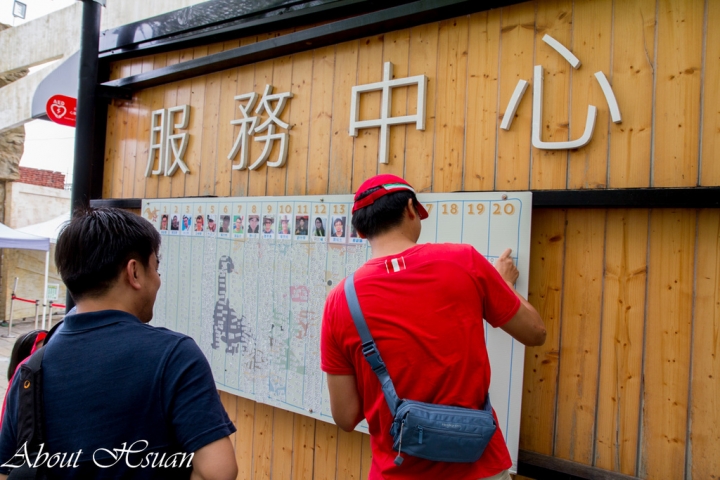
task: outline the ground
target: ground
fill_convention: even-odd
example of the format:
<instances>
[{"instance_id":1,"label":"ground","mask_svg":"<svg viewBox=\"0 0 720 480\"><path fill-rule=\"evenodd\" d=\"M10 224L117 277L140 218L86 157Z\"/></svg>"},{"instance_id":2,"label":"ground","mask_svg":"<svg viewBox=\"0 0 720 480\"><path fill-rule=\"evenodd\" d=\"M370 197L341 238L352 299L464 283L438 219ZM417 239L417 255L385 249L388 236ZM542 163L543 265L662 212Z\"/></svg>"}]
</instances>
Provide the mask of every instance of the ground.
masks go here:
<instances>
[{"instance_id":1,"label":"ground","mask_svg":"<svg viewBox=\"0 0 720 480\"><path fill-rule=\"evenodd\" d=\"M9 362L13 347L17 339L22 335L30 331L35 329L35 319L34 317L21 321L13 322L12 333L13 337L8 339L8 326L0 327L0 398L4 398L8 386L7 373ZM55 316L53 320L53 324L59 320L62 316ZM37 321L40 325L41 320Z\"/></svg>"}]
</instances>

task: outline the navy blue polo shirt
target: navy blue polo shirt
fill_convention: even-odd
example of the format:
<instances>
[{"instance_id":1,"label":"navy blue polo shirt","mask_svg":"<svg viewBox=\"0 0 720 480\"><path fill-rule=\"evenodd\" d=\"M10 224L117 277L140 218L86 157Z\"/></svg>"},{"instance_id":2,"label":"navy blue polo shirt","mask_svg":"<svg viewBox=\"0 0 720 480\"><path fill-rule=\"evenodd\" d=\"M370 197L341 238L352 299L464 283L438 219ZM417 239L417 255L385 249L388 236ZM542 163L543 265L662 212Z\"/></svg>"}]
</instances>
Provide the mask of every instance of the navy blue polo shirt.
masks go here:
<instances>
[{"instance_id":1,"label":"navy blue polo shirt","mask_svg":"<svg viewBox=\"0 0 720 480\"><path fill-rule=\"evenodd\" d=\"M131 478L135 479L190 478L189 454L212 442L227 436L236 430L221 404L208 363L197 344L188 336L146 324L128 313L112 310L69 316L47 345L42 365L43 369L46 438L45 453L67 455L53 459L56 464L50 471L53 478ZM0 434L0 465L12 459L13 465L22 462L17 455L16 430L19 381L14 381L8 396L5 416ZM0 473L7 473L10 469L0 467Z\"/></svg>"}]
</instances>

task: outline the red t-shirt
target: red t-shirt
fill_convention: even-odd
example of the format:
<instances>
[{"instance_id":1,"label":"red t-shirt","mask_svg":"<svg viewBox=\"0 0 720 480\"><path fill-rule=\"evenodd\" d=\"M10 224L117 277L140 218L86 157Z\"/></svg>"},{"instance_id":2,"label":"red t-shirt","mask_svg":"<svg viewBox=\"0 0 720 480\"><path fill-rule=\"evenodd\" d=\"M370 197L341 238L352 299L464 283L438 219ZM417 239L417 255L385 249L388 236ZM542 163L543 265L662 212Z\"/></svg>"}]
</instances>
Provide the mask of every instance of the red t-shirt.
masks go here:
<instances>
[{"instance_id":1,"label":"red t-shirt","mask_svg":"<svg viewBox=\"0 0 720 480\"><path fill-rule=\"evenodd\" d=\"M493 266L471 246L455 244L424 244L415 246L397 255L370 260L355 273L355 284L360 305L371 333L385 362L399 397L424 402L480 409L483 405L490 382L490 368L485 342L483 317L495 328L511 320L520 307L520 300L507 285ZM494 475L511 466L511 460L499 427L479 461L472 463L434 462L406 455L400 467L393 462L397 454L392 448L391 426L392 418L377 377L361 353L360 339L348 308L342 282L331 291L326 301L322 325L321 348L321 369L330 374L356 376L364 413L369 425L373 458L369 479L477 479Z\"/></svg>"}]
</instances>

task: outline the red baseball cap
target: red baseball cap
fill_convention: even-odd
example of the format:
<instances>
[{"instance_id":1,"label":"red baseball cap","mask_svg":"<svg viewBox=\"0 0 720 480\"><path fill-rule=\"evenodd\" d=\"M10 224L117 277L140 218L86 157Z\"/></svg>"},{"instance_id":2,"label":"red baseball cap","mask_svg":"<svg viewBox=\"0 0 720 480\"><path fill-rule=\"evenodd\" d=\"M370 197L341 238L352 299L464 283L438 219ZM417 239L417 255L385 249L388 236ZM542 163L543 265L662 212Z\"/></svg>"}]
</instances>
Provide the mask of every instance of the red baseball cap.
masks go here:
<instances>
[{"instance_id":1,"label":"red baseball cap","mask_svg":"<svg viewBox=\"0 0 720 480\"><path fill-rule=\"evenodd\" d=\"M390 174L381 174L370 178L363 183L356 192L354 199L354 204L351 212L354 213L358 210L372 204L378 199L390 193L406 190L416 193L410 184L400 177ZM415 206L421 219L427 219L428 213L421 203L416 201ZM365 191L377 187L381 187L368 195L359 200L359 198Z\"/></svg>"}]
</instances>

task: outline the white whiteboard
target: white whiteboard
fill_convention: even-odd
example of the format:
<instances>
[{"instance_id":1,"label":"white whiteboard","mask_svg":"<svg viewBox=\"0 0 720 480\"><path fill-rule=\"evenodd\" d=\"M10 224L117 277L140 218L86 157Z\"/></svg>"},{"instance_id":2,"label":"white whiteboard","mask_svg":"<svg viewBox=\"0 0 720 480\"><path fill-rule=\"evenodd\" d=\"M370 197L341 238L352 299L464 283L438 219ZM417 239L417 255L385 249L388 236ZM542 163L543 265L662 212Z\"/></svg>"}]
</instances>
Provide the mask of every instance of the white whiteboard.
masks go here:
<instances>
[{"instance_id":1,"label":"white whiteboard","mask_svg":"<svg viewBox=\"0 0 720 480\"><path fill-rule=\"evenodd\" d=\"M162 236L160 272L163 283L156 300L152 324L193 336L209 361L218 389L332 423L325 376L320 369L320 329L324 300L331 289L371 257L369 245L355 236L350 226L351 195L318 196L210 198L143 200L142 215L158 228ZM516 289L527 298L531 215L531 192L419 194L419 199L429 211L429 218L423 221L419 243L448 242L471 244L492 262L507 248L511 248L520 273ZM516 470L518 449L524 355L524 346L500 330L486 326L486 340L492 371L490 394ZM316 217L322 220L325 237L312 235ZM250 217L257 216L258 234L249 233ZM338 218L345 229L335 231L333 225ZM272 233L262 233L265 217ZM364 421L357 430L368 432ZM202 225L197 229L199 215Z\"/></svg>"}]
</instances>

